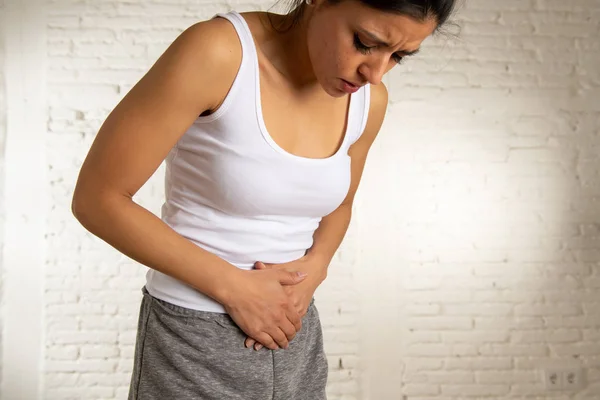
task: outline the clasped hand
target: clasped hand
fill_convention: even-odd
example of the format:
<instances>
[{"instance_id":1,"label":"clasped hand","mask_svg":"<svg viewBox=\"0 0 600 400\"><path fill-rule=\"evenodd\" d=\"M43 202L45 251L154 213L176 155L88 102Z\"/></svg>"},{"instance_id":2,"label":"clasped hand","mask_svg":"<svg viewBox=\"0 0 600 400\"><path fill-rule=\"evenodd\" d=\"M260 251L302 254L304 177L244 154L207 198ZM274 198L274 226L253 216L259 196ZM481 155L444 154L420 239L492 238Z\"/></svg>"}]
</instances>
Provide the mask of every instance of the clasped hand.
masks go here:
<instances>
[{"instance_id":1,"label":"clasped hand","mask_svg":"<svg viewBox=\"0 0 600 400\"><path fill-rule=\"evenodd\" d=\"M260 262L255 263L255 269L248 271L241 271L245 278L238 281L238 287L234 289L234 297L225 307L227 312L247 336L245 347L260 350L263 346L272 350L281 348L287 349L290 342L302 328L302 319L306 314L316 289L323 280L325 274L323 264L312 258L305 256L297 260L282 264L268 264Z\"/></svg>"}]
</instances>

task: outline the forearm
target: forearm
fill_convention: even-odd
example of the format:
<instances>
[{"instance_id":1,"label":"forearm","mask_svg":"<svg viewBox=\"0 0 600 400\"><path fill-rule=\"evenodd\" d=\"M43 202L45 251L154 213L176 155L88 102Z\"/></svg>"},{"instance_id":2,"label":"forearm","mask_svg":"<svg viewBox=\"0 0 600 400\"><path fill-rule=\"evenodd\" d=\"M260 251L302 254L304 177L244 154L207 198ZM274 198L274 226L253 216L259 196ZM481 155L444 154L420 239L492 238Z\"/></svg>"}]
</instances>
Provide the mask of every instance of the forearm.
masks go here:
<instances>
[{"instance_id":1,"label":"forearm","mask_svg":"<svg viewBox=\"0 0 600 400\"><path fill-rule=\"evenodd\" d=\"M325 280L328 267L330 263L342 242L349 226L351 220L352 208L352 204L344 204L339 207L333 212L322 219L318 228L313 235L313 244L307 253L307 257L314 260L319 270Z\"/></svg>"},{"instance_id":2,"label":"forearm","mask_svg":"<svg viewBox=\"0 0 600 400\"><path fill-rule=\"evenodd\" d=\"M87 199L74 202L73 210L76 217L86 229L129 257L149 267L186 283L219 302L224 304L227 294L227 284L236 272L237 268L213 254L201 248L177 233L161 220L126 196L116 195L102 199Z\"/></svg>"}]
</instances>

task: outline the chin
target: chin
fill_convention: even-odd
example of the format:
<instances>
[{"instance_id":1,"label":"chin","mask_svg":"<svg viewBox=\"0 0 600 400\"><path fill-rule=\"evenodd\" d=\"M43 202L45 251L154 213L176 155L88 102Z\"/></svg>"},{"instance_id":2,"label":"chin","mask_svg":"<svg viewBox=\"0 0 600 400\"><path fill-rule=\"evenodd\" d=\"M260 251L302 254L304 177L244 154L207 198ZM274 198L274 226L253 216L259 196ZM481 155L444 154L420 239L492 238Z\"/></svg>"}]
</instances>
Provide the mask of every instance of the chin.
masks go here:
<instances>
[{"instance_id":1,"label":"chin","mask_svg":"<svg viewBox=\"0 0 600 400\"><path fill-rule=\"evenodd\" d=\"M336 86L332 84L326 84L329 82L323 83L321 81L321 85L324 91L330 96L335 98L339 98L343 97L347 95L347 93L346 93Z\"/></svg>"},{"instance_id":2,"label":"chin","mask_svg":"<svg viewBox=\"0 0 600 400\"><path fill-rule=\"evenodd\" d=\"M348 94L342 91L335 89L333 91L329 90L326 90L326 93L332 97L335 98L341 98L347 96Z\"/></svg>"}]
</instances>

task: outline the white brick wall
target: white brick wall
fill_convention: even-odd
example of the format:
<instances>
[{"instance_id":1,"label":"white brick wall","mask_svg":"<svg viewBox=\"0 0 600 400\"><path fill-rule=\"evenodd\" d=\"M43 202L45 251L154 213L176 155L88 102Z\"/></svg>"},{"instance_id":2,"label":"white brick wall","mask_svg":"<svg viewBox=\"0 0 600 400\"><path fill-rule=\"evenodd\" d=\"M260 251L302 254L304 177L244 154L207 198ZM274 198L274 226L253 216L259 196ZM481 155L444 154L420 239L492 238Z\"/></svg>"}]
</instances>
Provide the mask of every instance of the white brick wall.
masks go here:
<instances>
[{"instance_id":1,"label":"white brick wall","mask_svg":"<svg viewBox=\"0 0 600 400\"><path fill-rule=\"evenodd\" d=\"M600 216L597 210L600 138L600 2L592 0L534 0L515 1L468 0L457 18L463 28L460 39L428 41L421 55L395 70L387 79L391 101L385 125L371 155L357 203L354 221L329 277L317 293L330 363L329 399L413 400L567 398L566 394L553 395L544 391L539 370L556 363L579 365L586 369L589 383L575 398L600 399L600 313ZM174 38L190 24L232 7L240 11L272 5L185 0L152 2L49 0L47 25L48 119L47 149L49 194L45 288L44 399L122 399L126 397L144 269L85 232L72 218L69 207L73 186L81 163L100 124L112 108ZM157 213L162 199L162 169L140 193L137 200ZM0 130L3 92L0 85Z\"/></svg>"}]
</instances>

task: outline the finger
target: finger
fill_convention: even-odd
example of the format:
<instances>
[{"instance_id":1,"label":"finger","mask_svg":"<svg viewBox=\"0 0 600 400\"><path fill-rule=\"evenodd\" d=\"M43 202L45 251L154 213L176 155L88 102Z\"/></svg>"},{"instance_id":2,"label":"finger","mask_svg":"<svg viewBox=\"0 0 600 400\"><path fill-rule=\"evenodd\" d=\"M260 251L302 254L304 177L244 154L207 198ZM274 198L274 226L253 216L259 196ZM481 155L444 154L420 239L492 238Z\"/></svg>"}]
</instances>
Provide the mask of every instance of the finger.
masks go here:
<instances>
[{"instance_id":1,"label":"finger","mask_svg":"<svg viewBox=\"0 0 600 400\"><path fill-rule=\"evenodd\" d=\"M301 318L299 314L295 309L291 308L286 313L287 318L289 321L295 328L296 332L300 331L302 327L302 322Z\"/></svg>"},{"instance_id":2,"label":"finger","mask_svg":"<svg viewBox=\"0 0 600 400\"><path fill-rule=\"evenodd\" d=\"M293 285L297 284L301 282L306 278L307 274L303 272L292 272L280 270L279 273L279 282L284 285Z\"/></svg>"},{"instance_id":3,"label":"finger","mask_svg":"<svg viewBox=\"0 0 600 400\"><path fill-rule=\"evenodd\" d=\"M254 349L257 351L263 348L263 347L260 343L256 343L254 346Z\"/></svg>"},{"instance_id":4,"label":"finger","mask_svg":"<svg viewBox=\"0 0 600 400\"><path fill-rule=\"evenodd\" d=\"M263 332L257 336L257 342L258 342L263 345L263 346L272 350L276 350L279 348L273 337L267 333Z\"/></svg>"},{"instance_id":5,"label":"finger","mask_svg":"<svg viewBox=\"0 0 600 400\"><path fill-rule=\"evenodd\" d=\"M294 338L296 336L297 332L295 325L290 322L290 321L286 319L281 325L280 328L285 334L289 342L290 341L291 342Z\"/></svg>"},{"instance_id":6,"label":"finger","mask_svg":"<svg viewBox=\"0 0 600 400\"><path fill-rule=\"evenodd\" d=\"M279 327L276 327L272 329L268 333L273 339L275 341L276 345L283 349L287 349L289 345L289 342L286 335ZM273 349L274 350L278 348Z\"/></svg>"},{"instance_id":7,"label":"finger","mask_svg":"<svg viewBox=\"0 0 600 400\"><path fill-rule=\"evenodd\" d=\"M249 337L245 340L245 347L247 348L251 348L256 342L255 340Z\"/></svg>"},{"instance_id":8,"label":"finger","mask_svg":"<svg viewBox=\"0 0 600 400\"><path fill-rule=\"evenodd\" d=\"M256 262L254 266L255 269L258 270L262 270L267 269L266 265L264 263L260 262Z\"/></svg>"}]
</instances>

